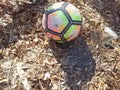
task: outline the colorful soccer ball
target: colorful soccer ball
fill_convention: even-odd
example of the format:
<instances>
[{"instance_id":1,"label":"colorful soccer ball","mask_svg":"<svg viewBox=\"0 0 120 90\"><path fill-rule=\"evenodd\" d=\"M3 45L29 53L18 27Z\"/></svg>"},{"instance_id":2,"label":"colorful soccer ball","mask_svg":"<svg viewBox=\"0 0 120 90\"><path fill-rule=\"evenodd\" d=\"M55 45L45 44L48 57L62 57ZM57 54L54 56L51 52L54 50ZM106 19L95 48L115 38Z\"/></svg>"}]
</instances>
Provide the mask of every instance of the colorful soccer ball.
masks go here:
<instances>
[{"instance_id":1,"label":"colorful soccer ball","mask_svg":"<svg viewBox=\"0 0 120 90\"><path fill-rule=\"evenodd\" d=\"M44 15L43 16L43 20L42 25L43 23L43 29L44 27L47 36L60 43L66 43L71 41L77 38L80 32L81 26L81 21L82 19L78 9L73 5L67 2L58 2L48 7Z\"/></svg>"}]
</instances>

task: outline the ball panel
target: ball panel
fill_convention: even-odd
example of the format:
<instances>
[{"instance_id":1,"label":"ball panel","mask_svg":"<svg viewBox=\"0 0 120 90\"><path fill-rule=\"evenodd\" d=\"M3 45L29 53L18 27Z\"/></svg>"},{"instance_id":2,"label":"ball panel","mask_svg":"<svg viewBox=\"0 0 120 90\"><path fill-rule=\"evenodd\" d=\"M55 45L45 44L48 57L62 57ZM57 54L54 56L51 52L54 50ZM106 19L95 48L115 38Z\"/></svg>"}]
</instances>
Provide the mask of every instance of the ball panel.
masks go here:
<instances>
[{"instance_id":1,"label":"ball panel","mask_svg":"<svg viewBox=\"0 0 120 90\"><path fill-rule=\"evenodd\" d=\"M53 9L52 6L49 6L46 11L49 11Z\"/></svg>"},{"instance_id":2,"label":"ball panel","mask_svg":"<svg viewBox=\"0 0 120 90\"><path fill-rule=\"evenodd\" d=\"M68 41L70 41L74 39L79 35L80 31L80 25L71 25L70 27L64 35L64 38Z\"/></svg>"},{"instance_id":3,"label":"ball panel","mask_svg":"<svg viewBox=\"0 0 120 90\"><path fill-rule=\"evenodd\" d=\"M71 4L68 4L65 9L69 14L72 19L73 20L77 21L81 21L81 17L79 11L76 7Z\"/></svg>"},{"instance_id":4,"label":"ball panel","mask_svg":"<svg viewBox=\"0 0 120 90\"><path fill-rule=\"evenodd\" d=\"M59 40L60 42L61 38L59 36L52 34L48 32L45 34L50 38L51 38L55 40Z\"/></svg>"},{"instance_id":5,"label":"ball panel","mask_svg":"<svg viewBox=\"0 0 120 90\"><path fill-rule=\"evenodd\" d=\"M68 23L67 17L66 17L62 11L58 10L59 11L56 11L48 15L48 23L47 21L48 27L49 29L55 32L60 33L62 32Z\"/></svg>"}]
</instances>

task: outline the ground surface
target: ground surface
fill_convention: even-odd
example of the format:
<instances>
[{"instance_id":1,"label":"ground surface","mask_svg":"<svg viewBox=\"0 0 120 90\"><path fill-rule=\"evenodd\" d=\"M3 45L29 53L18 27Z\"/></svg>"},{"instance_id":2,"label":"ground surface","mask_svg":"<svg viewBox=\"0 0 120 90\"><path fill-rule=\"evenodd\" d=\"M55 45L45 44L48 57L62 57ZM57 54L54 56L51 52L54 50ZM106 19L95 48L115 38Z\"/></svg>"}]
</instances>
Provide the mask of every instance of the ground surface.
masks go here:
<instances>
[{"instance_id":1,"label":"ground surface","mask_svg":"<svg viewBox=\"0 0 120 90\"><path fill-rule=\"evenodd\" d=\"M50 1L44 4L32 4L27 0L2 0L0 3L0 90L42 90L120 90L120 41L118 37L118 39L114 39L104 32L104 27L108 27L115 31L119 37L120 33L120 1L118 0L72 0L75 2L72 2L75 6L79 8L80 12L83 17L82 31L78 39L68 45L59 45L54 42L49 42L44 34L42 26L41 21L45 8L50 4L55 2L54 0L50 0ZM110 42L110 44L105 46L105 42Z\"/></svg>"}]
</instances>

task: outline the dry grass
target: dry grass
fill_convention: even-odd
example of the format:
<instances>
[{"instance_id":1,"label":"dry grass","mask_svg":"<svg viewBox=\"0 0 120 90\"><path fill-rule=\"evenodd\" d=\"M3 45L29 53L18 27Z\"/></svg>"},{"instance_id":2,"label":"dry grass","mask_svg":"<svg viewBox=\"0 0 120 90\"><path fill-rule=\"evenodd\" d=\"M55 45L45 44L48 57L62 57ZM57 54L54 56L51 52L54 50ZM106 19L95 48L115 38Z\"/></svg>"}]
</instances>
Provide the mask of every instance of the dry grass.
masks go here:
<instances>
[{"instance_id":1,"label":"dry grass","mask_svg":"<svg viewBox=\"0 0 120 90\"><path fill-rule=\"evenodd\" d=\"M27 0L2 0L0 3L0 90L59 90L120 90L120 41L118 37L118 39L114 39L104 32L104 27L109 27L117 33L120 38L120 4L119 0L73 0L73 4L78 7L83 18L82 30L80 35L78 39L73 42L69 43L69 45L59 45L52 41L47 40L46 36L44 34L41 22L42 16L44 12L46 6L56 1L54 0L49 0L49 2L44 4L32 4ZM104 44L107 41L111 43L106 48ZM110 48L111 45L114 48Z\"/></svg>"}]
</instances>

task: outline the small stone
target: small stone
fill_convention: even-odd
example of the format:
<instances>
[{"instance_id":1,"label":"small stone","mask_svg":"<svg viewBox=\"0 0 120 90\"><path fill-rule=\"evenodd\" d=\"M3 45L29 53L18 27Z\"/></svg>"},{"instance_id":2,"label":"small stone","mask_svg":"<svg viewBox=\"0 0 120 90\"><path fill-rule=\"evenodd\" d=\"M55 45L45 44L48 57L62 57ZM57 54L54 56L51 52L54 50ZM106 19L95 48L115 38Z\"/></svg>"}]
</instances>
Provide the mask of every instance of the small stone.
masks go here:
<instances>
[{"instance_id":1,"label":"small stone","mask_svg":"<svg viewBox=\"0 0 120 90\"><path fill-rule=\"evenodd\" d=\"M117 39L118 38L118 34L117 36L116 32L114 32L111 28L107 27L105 27L104 30L107 34L108 32L108 35L113 37L113 39Z\"/></svg>"}]
</instances>

